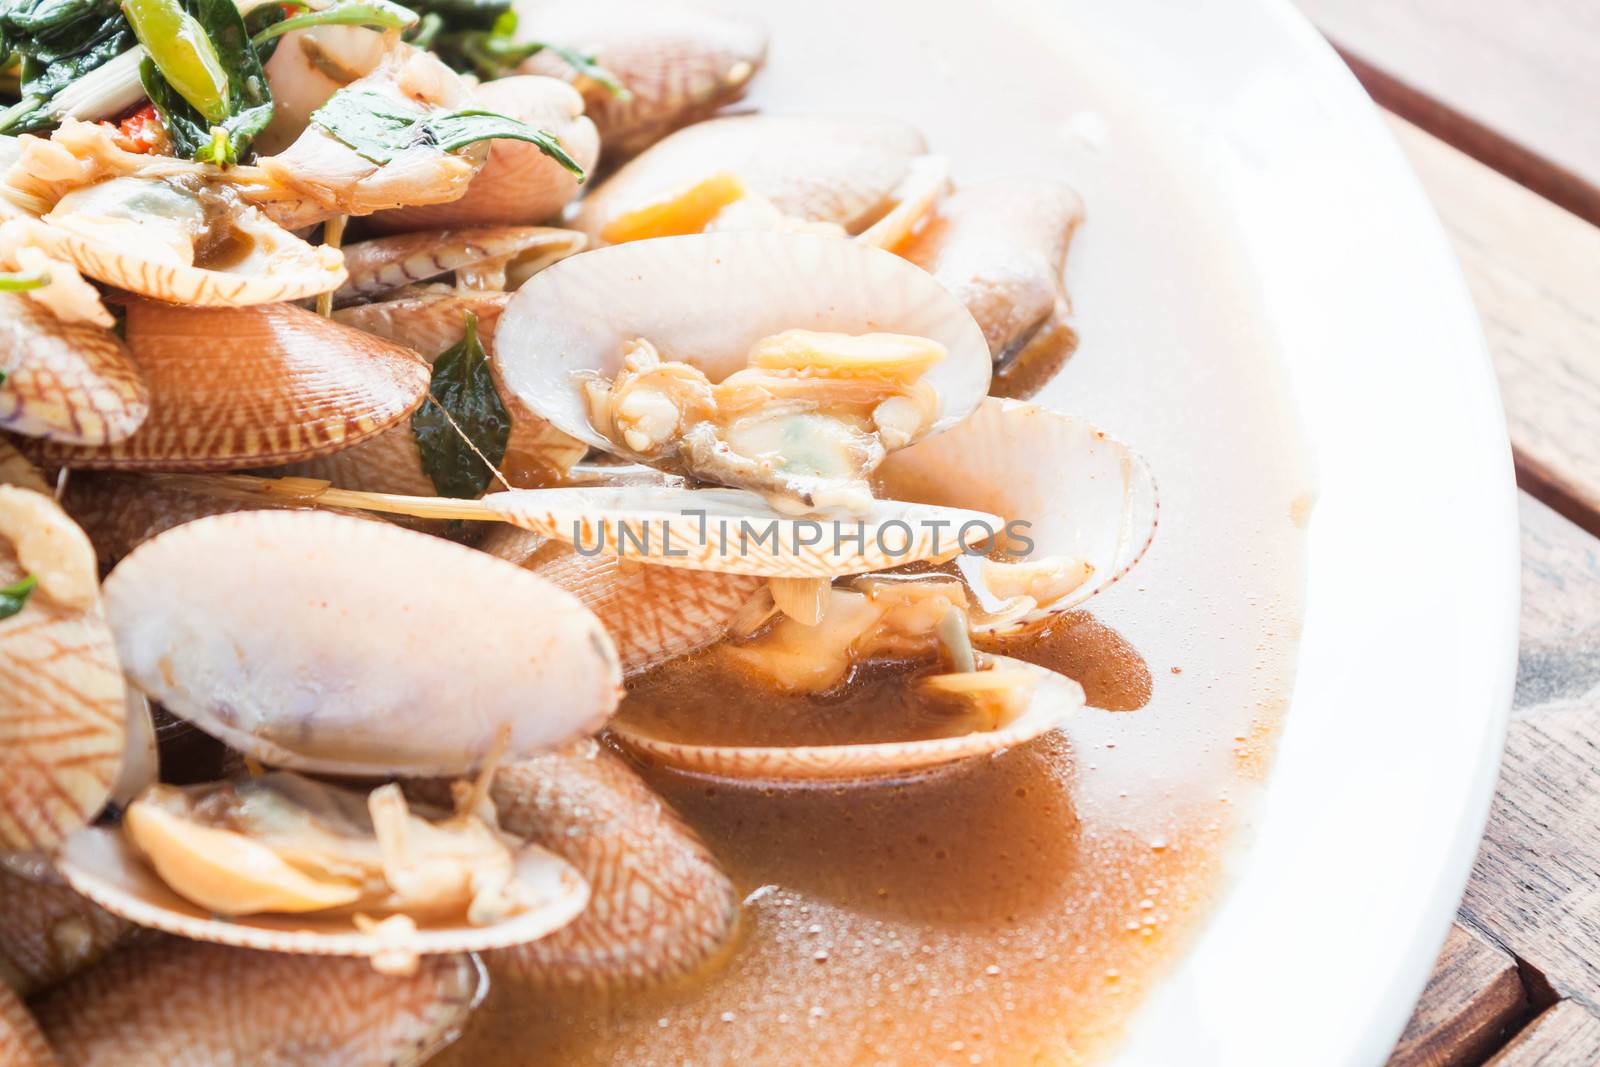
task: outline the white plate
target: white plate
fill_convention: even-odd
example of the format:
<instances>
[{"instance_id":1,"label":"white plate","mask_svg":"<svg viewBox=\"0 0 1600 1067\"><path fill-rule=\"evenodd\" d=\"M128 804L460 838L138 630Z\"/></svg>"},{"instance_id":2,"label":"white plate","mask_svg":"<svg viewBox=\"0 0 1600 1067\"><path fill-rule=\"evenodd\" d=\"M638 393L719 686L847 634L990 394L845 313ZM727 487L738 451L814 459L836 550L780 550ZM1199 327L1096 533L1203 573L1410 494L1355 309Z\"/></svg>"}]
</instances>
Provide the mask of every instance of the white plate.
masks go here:
<instances>
[{"instance_id":1,"label":"white plate","mask_svg":"<svg viewBox=\"0 0 1600 1067\"><path fill-rule=\"evenodd\" d=\"M1383 1063L1422 989L1461 895L1496 780L1515 668L1518 595L1518 534L1515 488L1497 388L1474 310L1434 212L1375 109L1332 50L1286 2L1201 3L1072 1L1017 9L1039 24L1091 25L1108 62L1154 87L1230 199L1231 227L1264 288L1263 301L1288 366L1301 423L1315 455L1320 491L1311 526L1304 634L1292 706L1254 837L1225 902L1188 958L1140 1011L1118 1064L1334 1065Z\"/></svg>"},{"instance_id":2,"label":"white plate","mask_svg":"<svg viewBox=\"0 0 1600 1067\"><path fill-rule=\"evenodd\" d=\"M957 181L1011 172L1061 174L1084 188L1090 215L1067 268L1085 343L1043 399L1086 415L1143 449L1195 388L1192 373L1139 381L1137 355L1155 346L1180 349L1190 365L1218 355L1198 337L1196 315L1250 316L1280 354L1316 474L1302 646L1291 709L1253 830L1238 854L1231 887L1192 950L1135 1014L1118 1065L1381 1064L1419 995L1465 884L1496 776L1514 673L1518 590L1516 498L1503 418L1481 333L1456 263L1431 207L1374 107L1326 43L1289 5L1271 0L992 0L988 3L822 0L795 5L760 3L774 31L773 61L756 85L759 104L884 112L911 120L957 162ZM1234 303L1221 263L1174 266L1197 240L1167 224L1180 197L1225 257L1237 258L1248 293ZM1131 597L1170 595L1171 563L1150 559L1102 607L1120 628ZM1149 453L1166 504L1186 488L1183 458ZM1178 663L1169 634L1131 633L1152 663ZM1152 558L1186 531L1162 525ZM1254 381L1235 409L1269 392ZM1160 151L1143 154L1133 142L1154 135Z\"/></svg>"}]
</instances>

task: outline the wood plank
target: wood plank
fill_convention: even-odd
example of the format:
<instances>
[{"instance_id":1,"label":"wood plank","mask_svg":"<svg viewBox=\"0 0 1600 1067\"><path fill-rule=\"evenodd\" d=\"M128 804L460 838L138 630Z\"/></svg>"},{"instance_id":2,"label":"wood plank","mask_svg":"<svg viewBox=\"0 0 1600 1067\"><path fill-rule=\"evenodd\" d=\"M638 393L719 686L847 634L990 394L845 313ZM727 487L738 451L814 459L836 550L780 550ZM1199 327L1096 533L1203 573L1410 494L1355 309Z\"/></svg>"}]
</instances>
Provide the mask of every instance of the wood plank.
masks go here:
<instances>
[{"instance_id":1,"label":"wood plank","mask_svg":"<svg viewBox=\"0 0 1600 1067\"><path fill-rule=\"evenodd\" d=\"M1596 433L1596 412L1600 412L1600 229L1553 205L1402 120L1393 119L1395 132L1436 206L1460 258L1481 317L1497 369L1521 479L1526 487L1593 532L1600 532L1600 433Z\"/></svg>"},{"instance_id":2,"label":"wood plank","mask_svg":"<svg viewBox=\"0 0 1600 1067\"><path fill-rule=\"evenodd\" d=\"M1521 496L1522 554L1521 650L1514 707L1519 715L1583 700L1592 706L1600 704L1600 539L1591 536L1525 493Z\"/></svg>"},{"instance_id":3,"label":"wood plank","mask_svg":"<svg viewBox=\"0 0 1600 1067\"><path fill-rule=\"evenodd\" d=\"M1561 1001L1546 1010L1487 1063L1486 1067L1591 1067L1600 1062L1600 1019L1581 1006L1570 1001Z\"/></svg>"},{"instance_id":4,"label":"wood plank","mask_svg":"<svg viewBox=\"0 0 1600 1067\"><path fill-rule=\"evenodd\" d=\"M1399 3L1364 0L1299 0L1300 6L1345 55L1370 92L1385 105L1556 202L1600 223L1600 127L1593 108L1600 99L1600 6L1589 0L1545 0L1511 5L1499 0L1407 0Z\"/></svg>"},{"instance_id":5,"label":"wood plank","mask_svg":"<svg viewBox=\"0 0 1600 1067\"><path fill-rule=\"evenodd\" d=\"M1452 927L1439 960L1414 1013L1389 1060L1389 1067L1453 1067L1481 1062L1527 1014L1527 998L1514 958L1459 922Z\"/></svg>"}]
</instances>

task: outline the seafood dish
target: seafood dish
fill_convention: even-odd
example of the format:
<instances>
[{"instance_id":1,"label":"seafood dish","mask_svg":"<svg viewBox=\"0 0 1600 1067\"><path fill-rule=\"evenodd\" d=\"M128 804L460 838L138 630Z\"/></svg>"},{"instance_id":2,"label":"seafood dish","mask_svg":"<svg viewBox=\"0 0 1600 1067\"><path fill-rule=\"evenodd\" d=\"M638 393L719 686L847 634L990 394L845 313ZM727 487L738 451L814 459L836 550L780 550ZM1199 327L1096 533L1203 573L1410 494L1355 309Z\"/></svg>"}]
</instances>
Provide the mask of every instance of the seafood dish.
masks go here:
<instances>
[{"instance_id":1,"label":"seafood dish","mask_svg":"<svg viewBox=\"0 0 1600 1067\"><path fill-rule=\"evenodd\" d=\"M1267 759L1292 673L1304 516L1290 505L1296 458L1252 459L1283 432L1267 360L1228 315L1173 313L1187 340L1141 348L1109 290L1142 284L1137 258L1082 235L1133 164L1039 155L981 168L949 128L977 128L984 101L927 130L863 72L862 107L841 108L854 67L807 67L795 10L716 11L669 0L0 0L6 107L0 114L0 1062L22 1064L771 1064L1095 1063L1205 919ZM1154 301L1189 260L1144 274ZM1180 201L1130 180L1166 212Z\"/></svg>"}]
</instances>

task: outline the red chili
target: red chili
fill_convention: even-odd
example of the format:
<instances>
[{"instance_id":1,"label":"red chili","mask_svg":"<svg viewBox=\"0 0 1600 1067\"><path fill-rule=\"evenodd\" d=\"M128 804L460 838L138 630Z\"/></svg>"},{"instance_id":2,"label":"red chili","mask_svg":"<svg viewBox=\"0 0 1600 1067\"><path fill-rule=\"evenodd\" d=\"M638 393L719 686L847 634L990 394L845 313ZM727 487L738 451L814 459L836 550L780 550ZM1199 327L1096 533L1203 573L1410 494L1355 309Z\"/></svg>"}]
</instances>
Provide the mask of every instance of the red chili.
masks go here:
<instances>
[{"instance_id":1,"label":"red chili","mask_svg":"<svg viewBox=\"0 0 1600 1067\"><path fill-rule=\"evenodd\" d=\"M146 104L121 120L117 127L119 141L125 150L142 153L158 152L166 143L166 133L153 104Z\"/></svg>"}]
</instances>

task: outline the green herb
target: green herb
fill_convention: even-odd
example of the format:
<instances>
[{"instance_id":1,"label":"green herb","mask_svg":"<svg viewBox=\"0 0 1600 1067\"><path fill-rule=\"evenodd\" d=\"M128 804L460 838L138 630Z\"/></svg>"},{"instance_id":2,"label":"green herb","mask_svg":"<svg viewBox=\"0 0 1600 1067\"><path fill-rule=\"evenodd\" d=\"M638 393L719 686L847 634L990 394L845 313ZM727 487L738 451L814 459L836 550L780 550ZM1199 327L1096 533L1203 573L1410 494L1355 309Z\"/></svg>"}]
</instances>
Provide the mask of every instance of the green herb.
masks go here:
<instances>
[{"instance_id":1,"label":"green herb","mask_svg":"<svg viewBox=\"0 0 1600 1067\"><path fill-rule=\"evenodd\" d=\"M41 288L49 285L51 281L50 276L46 273L41 272L25 273L8 273L0 272L0 292L13 292L31 290Z\"/></svg>"},{"instance_id":2,"label":"green herb","mask_svg":"<svg viewBox=\"0 0 1600 1067\"><path fill-rule=\"evenodd\" d=\"M60 118L51 103L59 92L135 45L134 35L115 0L15 0L0 4L0 52L20 61L18 80L21 100L0 112L0 133L18 133L42 130L55 124Z\"/></svg>"},{"instance_id":3,"label":"green herb","mask_svg":"<svg viewBox=\"0 0 1600 1067\"><path fill-rule=\"evenodd\" d=\"M411 419L412 432L421 454L422 466L441 496L471 500L481 495L491 482L492 471L486 463L497 466L504 459L511 426L510 415L501 400L477 332L477 316L466 313L464 339L438 357L434 364L428 398Z\"/></svg>"},{"instance_id":4,"label":"green herb","mask_svg":"<svg viewBox=\"0 0 1600 1067\"><path fill-rule=\"evenodd\" d=\"M12 617L22 611L37 583L36 576L26 575L15 583L0 589L0 620Z\"/></svg>"},{"instance_id":5,"label":"green herb","mask_svg":"<svg viewBox=\"0 0 1600 1067\"><path fill-rule=\"evenodd\" d=\"M281 35L295 30L324 25L357 25L383 30L409 30L419 23L419 15L410 9L386 0L344 0L319 11L309 11L277 21L253 33L251 42L258 48Z\"/></svg>"},{"instance_id":6,"label":"green herb","mask_svg":"<svg viewBox=\"0 0 1600 1067\"><path fill-rule=\"evenodd\" d=\"M584 169L566 153L554 136L515 119L488 110L471 109L449 112L431 112L421 108L402 110L404 104L372 90L345 88L338 91L310 117L312 122L363 157L379 165L387 164L407 149L421 145L434 146L445 152L454 152L480 141L492 139L512 139L530 143L583 180Z\"/></svg>"},{"instance_id":7,"label":"green herb","mask_svg":"<svg viewBox=\"0 0 1600 1067\"><path fill-rule=\"evenodd\" d=\"M601 85L612 95L625 100L632 95L610 71L598 64L595 57L574 49L539 41L520 41L516 39L517 17L512 10L504 10L488 27L470 26L465 28L436 13L431 13L437 21L425 44L417 47L429 47L448 65L461 72L474 74L484 81L493 80L511 74L529 58L543 51L549 51L557 55L578 74Z\"/></svg>"},{"instance_id":8,"label":"green herb","mask_svg":"<svg viewBox=\"0 0 1600 1067\"><path fill-rule=\"evenodd\" d=\"M269 123L274 109L260 57L252 45L242 17L232 0L124 0L125 4L181 3L186 17L203 32L225 74L216 98L205 98L198 103L171 80L172 56L164 66L154 48L141 66L141 80L150 99L159 112L177 153L185 158L222 165L237 163L246 153L251 142ZM186 77L193 78L196 73L191 69Z\"/></svg>"}]
</instances>

